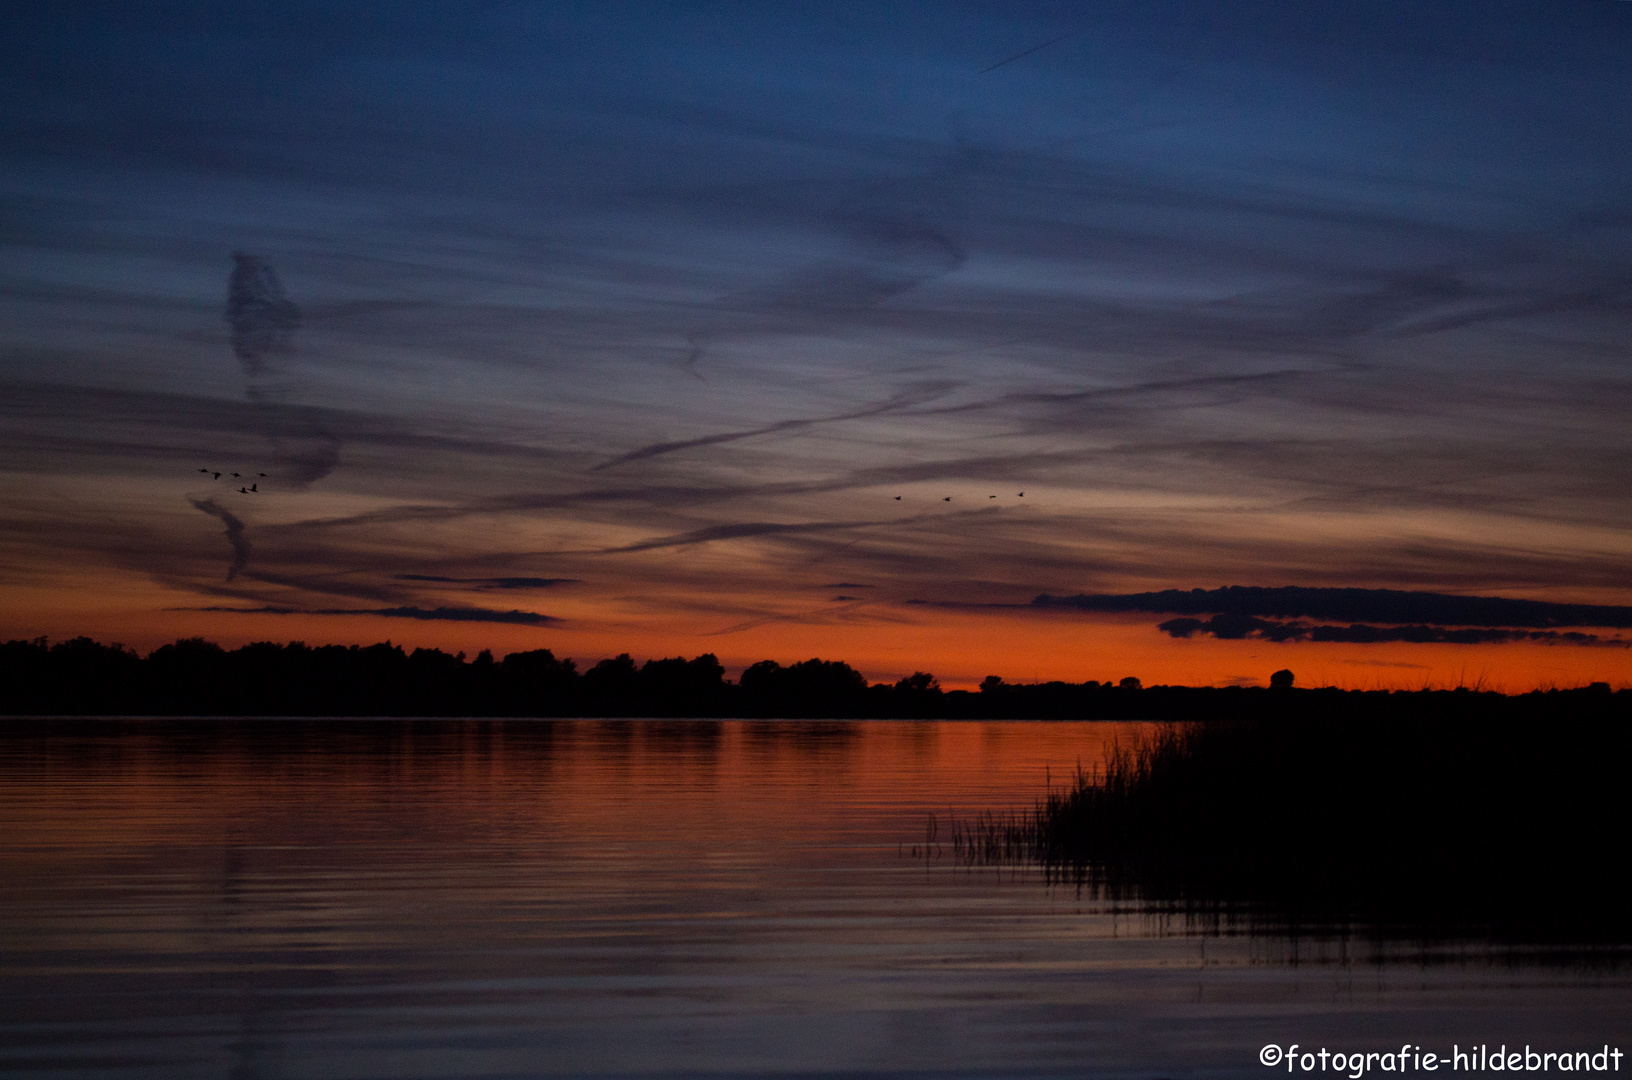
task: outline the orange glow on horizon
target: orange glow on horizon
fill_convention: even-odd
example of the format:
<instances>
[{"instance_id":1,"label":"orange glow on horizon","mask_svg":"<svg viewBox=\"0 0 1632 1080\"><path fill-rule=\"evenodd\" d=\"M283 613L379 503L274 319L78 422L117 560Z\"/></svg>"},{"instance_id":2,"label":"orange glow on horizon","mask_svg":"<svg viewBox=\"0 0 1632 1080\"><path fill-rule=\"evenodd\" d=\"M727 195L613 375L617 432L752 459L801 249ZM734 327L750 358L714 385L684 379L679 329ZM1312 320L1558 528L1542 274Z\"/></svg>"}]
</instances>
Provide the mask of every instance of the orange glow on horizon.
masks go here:
<instances>
[{"instance_id":1,"label":"orange glow on horizon","mask_svg":"<svg viewBox=\"0 0 1632 1080\"><path fill-rule=\"evenodd\" d=\"M1104 615L1008 608L964 610L876 602L795 618L772 619L721 633L718 616L630 611L616 621L573 618L547 626L355 616L154 609L198 604L196 597L152 587L108 594L12 589L0 639L88 636L104 642L122 642L144 653L178 638L200 636L231 648L254 641L365 645L383 641L473 655L485 648L499 655L545 647L585 669L603 658L627 652L637 660L715 653L733 676L762 658L786 664L814 657L847 661L873 681L891 682L915 671L931 671L946 689L973 689L989 674L1014 682L1140 679L1147 685L1266 685L1271 672L1289 667L1301 686L1408 689L1465 685L1514 692L1606 682L1617 688L1632 686L1632 649L1523 642L1491 645L1413 644L1273 643L1260 640L1173 639L1154 628L1163 615Z\"/></svg>"}]
</instances>

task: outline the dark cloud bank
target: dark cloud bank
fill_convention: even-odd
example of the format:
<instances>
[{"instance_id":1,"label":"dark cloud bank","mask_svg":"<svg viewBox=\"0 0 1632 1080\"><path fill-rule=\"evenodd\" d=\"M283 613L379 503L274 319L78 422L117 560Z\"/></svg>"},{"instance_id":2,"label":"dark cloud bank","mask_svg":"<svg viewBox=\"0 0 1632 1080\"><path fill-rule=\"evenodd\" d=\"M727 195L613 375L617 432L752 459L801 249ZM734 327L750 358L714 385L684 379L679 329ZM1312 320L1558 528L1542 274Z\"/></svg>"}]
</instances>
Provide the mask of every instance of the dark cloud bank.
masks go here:
<instances>
[{"instance_id":1,"label":"dark cloud bank","mask_svg":"<svg viewBox=\"0 0 1632 1080\"><path fill-rule=\"evenodd\" d=\"M1169 590L1132 594L1081 594L1063 597L1040 594L1032 606L1112 613L1146 612L1180 615L1159 624L1159 629L1177 639L1201 634L1223 639L1256 638L1273 642L1416 643L1484 644L1523 641L1562 644L1628 646L1627 641L1557 627L1599 627L1621 629L1632 627L1632 607L1557 603L1501 597L1478 597L1384 589L1233 586L1216 589ZM1347 620L1348 625L1310 624L1302 619Z\"/></svg>"}]
</instances>

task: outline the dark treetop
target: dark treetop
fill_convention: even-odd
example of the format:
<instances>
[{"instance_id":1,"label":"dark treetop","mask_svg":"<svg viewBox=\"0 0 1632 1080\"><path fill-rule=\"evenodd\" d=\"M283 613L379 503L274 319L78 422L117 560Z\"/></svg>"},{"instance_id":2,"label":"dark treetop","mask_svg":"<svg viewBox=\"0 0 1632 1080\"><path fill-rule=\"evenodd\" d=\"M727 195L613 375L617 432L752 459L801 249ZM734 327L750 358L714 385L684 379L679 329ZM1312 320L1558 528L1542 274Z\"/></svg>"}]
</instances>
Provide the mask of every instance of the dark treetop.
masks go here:
<instances>
[{"instance_id":1,"label":"dark treetop","mask_svg":"<svg viewBox=\"0 0 1632 1080\"><path fill-rule=\"evenodd\" d=\"M181 640L142 657L129 649L81 637L51 645L44 638L0 644L0 715L593 716L1046 719L1198 719L1231 717L1348 718L1388 717L1566 718L1632 716L1632 691L1612 692L1608 684L1509 696L1479 690L1359 691L1291 688L1291 673L1279 672L1269 688L1142 687L1134 677L1112 682L1009 684L996 675L985 678L978 692L943 691L932 676L921 672L892 684L871 684L846 662L812 659L785 666L767 659L748 667L734 683L714 655L634 662L627 654L598 662L586 671L544 649L510 654L498 661L485 649L474 660L433 649L405 650L389 643L355 646L255 643L230 651L198 638Z\"/></svg>"}]
</instances>

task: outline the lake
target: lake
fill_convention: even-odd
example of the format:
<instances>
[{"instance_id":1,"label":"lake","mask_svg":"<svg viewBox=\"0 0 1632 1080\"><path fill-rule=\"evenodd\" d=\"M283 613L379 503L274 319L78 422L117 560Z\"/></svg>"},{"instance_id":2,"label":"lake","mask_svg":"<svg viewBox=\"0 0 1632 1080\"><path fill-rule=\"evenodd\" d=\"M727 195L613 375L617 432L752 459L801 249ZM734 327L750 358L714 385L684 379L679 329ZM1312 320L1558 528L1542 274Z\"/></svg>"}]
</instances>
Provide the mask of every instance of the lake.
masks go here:
<instances>
[{"instance_id":1,"label":"lake","mask_svg":"<svg viewBox=\"0 0 1632 1080\"><path fill-rule=\"evenodd\" d=\"M947 817L1021 807L1148 728L1139 724L1034 722L530 720L0 720L0 1073L12 1077L499 1077L862 1076L961 1077L1281 1075L1258 1061L1265 1044L1342 1052L1517 1046L1572 1052L1624 1045L1632 1012L1632 971L1612 958L1559 958L1470 941L1378 943L1360 939L1201 931L1179 914L1046 883L1036 872L960 866L944 848Z\"/></svg>"}]
</instances>

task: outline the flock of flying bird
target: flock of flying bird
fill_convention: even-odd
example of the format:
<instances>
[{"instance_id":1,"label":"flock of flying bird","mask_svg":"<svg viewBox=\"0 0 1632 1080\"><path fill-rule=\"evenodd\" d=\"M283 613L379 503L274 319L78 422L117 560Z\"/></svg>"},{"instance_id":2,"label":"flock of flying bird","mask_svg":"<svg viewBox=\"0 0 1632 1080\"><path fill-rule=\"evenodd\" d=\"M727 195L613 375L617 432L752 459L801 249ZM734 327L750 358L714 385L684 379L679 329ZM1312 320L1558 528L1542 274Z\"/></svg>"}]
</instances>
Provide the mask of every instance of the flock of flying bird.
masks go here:
<instances>
[{"instance_id":1,"label":"flock of flying bird","mask_svg":"<svg viewBox=\"0 0 1632 1080\"><path fill-rule=\"evenodd\" d=\"M207 468L199 468L197 472L211 475L214 480L218 480L224 475L228 475L232 478L239 479L245 478L245 474L241 474L237 472L232 472L225 474L221 471L214 470ZM237 490L244 494L258 494L258 479L246 487L241 485ZM254 474L260 478L266 478L268 474L262 472Z\"/></svg>"},{"instance_id":2,"label":"flock of flying bird","mask_svg":"<svg viewBox=\"0 0 1632 1080\"><path fill-rule=\"evenodd\" d=\"M949 502L952 501L952 497L948 496L943 498L943 501ZM903 497L899 495L893 497L895 501L901 501ZM993 494L987 497L994 500L1000 496ZM1024 497L1025 492L1017 492L1017 497Z\"/></svg>"}]
</instances>

